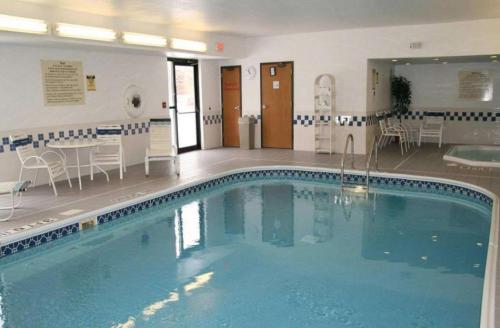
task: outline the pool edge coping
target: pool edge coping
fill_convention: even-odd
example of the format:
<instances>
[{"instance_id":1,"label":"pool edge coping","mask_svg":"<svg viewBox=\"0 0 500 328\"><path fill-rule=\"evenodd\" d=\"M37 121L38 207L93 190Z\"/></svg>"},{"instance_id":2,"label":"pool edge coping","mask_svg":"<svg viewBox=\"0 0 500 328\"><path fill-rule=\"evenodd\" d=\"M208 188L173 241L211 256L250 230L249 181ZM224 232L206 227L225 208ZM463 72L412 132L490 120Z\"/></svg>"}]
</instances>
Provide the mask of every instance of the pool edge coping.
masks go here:
<instances>
[{"instance_id":1,"label":"pool edge coping","mask_svg":"<svg viewBox=\"0 0 500 328\"><path fill-rule=\"evenodd\" d=\"M340 173L340 169L334 168L293 165L264 165L260 166L253 166L235 169L184 182L171 187L101 208L70 217L42 226L8 236L0 237L0 246L8 245L12 243L67 227L98 216L134 205L207 182L235 174L255 171L270 170L304 170L312 172ZM483 293L481 305L480 328L495 328L495 300L498 253L499 222L500 198L493 192L485 188L466 182L445 178L406 174L372 171L369 177L396 178L411 180L422 180L427 182L442 183L465 188L481 193L491 198L492 202L492 214L483 287ZM345 170L346 174L366 176L366 172L358 170Z\"/></svg>"}]
</instances>

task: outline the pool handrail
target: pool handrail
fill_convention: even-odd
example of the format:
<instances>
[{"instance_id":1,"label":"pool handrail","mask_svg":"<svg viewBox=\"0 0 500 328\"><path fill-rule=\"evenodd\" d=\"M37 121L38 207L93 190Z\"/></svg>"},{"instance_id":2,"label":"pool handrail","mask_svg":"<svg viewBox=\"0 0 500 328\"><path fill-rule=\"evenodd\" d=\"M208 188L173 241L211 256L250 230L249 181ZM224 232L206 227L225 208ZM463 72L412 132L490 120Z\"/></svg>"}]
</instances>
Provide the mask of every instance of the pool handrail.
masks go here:
<instances>
[{"instance_id":1,"label":"pool handrail","mask_svg":"<svg viewBox=\"0 0 500 328\"><path fill-rule=\"evenodd\" d=\"M368 192L369 186L369 180L370 170L373 152L375 151L375 169L378 170L378 137L376 134L373 140L371 148L368 157L366 164L366 188Z\"/></svg>"},{"instance_id":2,"label":"pool handrail","mask_svg":"<svg viewBox=\"0 0 500 328\"><path fill-rule=\"evenodd\" d=\"M344 182L344 175L345 159L349 142L350 140L351 142L351 168L354 169L354 139L352 134L348 134L345 145L341 161L341 189L343 188Z\"/></svg>"}]
</instances>

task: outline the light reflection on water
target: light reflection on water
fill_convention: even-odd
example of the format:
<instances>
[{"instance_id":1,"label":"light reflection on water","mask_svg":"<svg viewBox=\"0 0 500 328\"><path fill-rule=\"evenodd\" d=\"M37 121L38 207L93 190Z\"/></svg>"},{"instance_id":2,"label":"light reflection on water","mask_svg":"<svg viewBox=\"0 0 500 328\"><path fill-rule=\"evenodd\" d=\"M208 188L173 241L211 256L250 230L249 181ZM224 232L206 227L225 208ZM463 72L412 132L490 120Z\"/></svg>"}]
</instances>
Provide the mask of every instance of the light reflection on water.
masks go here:
<instances>
[{"instance_id":1,"label":"light reflection on water","mask_svg":"<svg viewBox=\"0 0 500 328\"><path fill-rule=\"evenodd\" d=\"M478 323L489 227L489 212L467 204L428 197L418 197L402 194L342 194L335 188L303 182L286 183L269 181L222 188L198 199L187 200L174 208L166 207L152 210L100 227L98 231L81 234L80 240L65 241L56 247L42 246L30 255L1 267L0 304L0 319L4 327L47 327L95 327L223 327L476 327Z\"/></svg>"}]
</instances>

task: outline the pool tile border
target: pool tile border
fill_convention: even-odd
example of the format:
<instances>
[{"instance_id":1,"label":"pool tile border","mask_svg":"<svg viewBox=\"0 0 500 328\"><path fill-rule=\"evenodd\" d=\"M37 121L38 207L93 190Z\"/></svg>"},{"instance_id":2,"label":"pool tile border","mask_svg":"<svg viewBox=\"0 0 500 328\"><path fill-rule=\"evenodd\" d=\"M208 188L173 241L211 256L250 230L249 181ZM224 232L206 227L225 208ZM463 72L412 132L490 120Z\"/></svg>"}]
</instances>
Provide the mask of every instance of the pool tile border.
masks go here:
<instances>
[{"instance_id":1,"label":"pool tile border","mask_svg":"<svg viewBox=\"0 0 500 328\"><path fill-rule=\"evenodd\" d=\"M105 224L146 209L180 199L206 190L218 186L223 186L231 183L265 179L275 179L322 182L327 183L340 183L340 172L293 168L284 169L277 168L256 169L230 173L188 186L180 186L179 190L167 191L161 195L113 210L96 216L98 225ZM409 177L392 177L371 175L369 185L381 188L388 188L392 190L413 191L428 193L437 193L471 201L491 208L493 204L493 199L484 193L470 188L449 183L432 181L426 181ZM80 231L79 223L77 222L39 234L0 246L0 259L8 256L61 238ZM353 173L346 173L345 178L347 183L354 184L364 184L366 180L365 174Z\"/></svg>"}]
</instances>

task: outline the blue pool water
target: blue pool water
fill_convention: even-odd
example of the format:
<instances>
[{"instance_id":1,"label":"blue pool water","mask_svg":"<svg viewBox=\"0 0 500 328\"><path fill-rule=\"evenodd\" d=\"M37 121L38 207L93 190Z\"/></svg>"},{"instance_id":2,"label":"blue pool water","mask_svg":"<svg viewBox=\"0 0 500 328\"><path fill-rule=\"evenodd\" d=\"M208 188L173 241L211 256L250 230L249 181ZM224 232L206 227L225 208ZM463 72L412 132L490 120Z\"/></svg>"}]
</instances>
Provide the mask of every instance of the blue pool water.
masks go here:
<instances>
[{"instance_id":1,"label":"blue pool water","mask_svg":"<svg viewBox=\"0 0 500 328\"><path fill-rule=\"evenodd\" d=\"M136 328L141 327L434 327L478 327L491 211L465 201L429 194L374 192L367 199L361 194L341 194L336 187L308 182L264 181L234 184L172 204L144 211L91 230L73 235L0 261L0 327L86 327Z\"/></svg>"}]
</instances>

